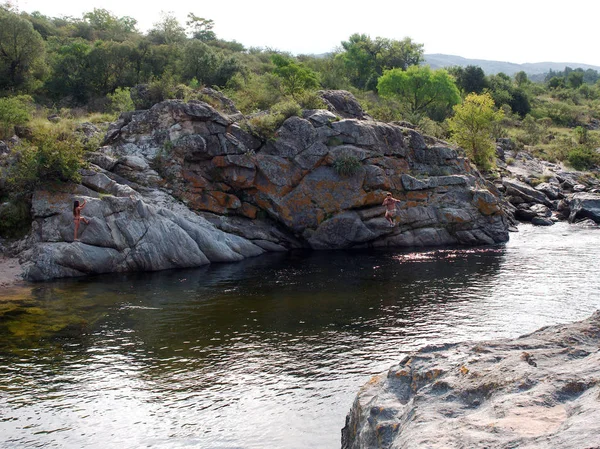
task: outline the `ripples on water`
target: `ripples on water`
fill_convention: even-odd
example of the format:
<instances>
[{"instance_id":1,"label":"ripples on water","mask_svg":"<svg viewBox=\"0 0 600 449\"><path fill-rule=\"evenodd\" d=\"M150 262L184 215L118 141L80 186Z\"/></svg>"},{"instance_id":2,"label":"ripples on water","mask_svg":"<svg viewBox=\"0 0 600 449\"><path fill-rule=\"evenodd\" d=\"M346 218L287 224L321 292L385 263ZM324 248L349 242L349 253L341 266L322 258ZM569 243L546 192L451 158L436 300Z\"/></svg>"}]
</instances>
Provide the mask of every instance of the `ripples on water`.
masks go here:
<instances>
[{"instance_id":1,"label":"ripples on water","mask_svg":"<svg viewBox=\"0 0 600 449\"><path fill-rule=\"evenodd\" d=\"M268 255L236 264L132 276L113 276L37 285L24 300L29 314L0 317L0 443L2 447L133 448L145 447L252 448L338 448L345 416L360 386L372 376L388 368L407 352L432 343L517 336L545 325L583 319L600 307L598 267L600 231L559 224L547 229L522 226L506 246L469 249L428 250L416 252L339 252ZM64 319L77 324L69 333L52 334L53 323Z\"/></svg>"}]
</instances>

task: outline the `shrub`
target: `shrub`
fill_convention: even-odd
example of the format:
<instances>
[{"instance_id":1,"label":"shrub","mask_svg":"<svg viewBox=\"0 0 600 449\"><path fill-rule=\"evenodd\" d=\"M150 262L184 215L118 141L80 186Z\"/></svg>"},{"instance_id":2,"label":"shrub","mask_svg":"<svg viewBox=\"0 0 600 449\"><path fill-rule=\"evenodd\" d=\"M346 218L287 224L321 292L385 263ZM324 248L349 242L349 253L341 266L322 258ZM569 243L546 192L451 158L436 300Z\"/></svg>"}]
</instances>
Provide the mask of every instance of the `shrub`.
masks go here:
<instances>
[{"instance_id":1,"label":"shrub","mask_svg":"<svg viewBox=\"0 0 600 449\"><path fill-rule=\"evenodd\" d=\"M13 191L31 190L38 185L48 181L78 182L80 180L79 169L81 168L84 146L77 136L71 132L66 132L59 127L52 126L41 127L34 130L32 138L30 142L23 141L16 147L17 161L11 168L9 175L9 184Z\"/></svg>"},{"instance_id":2,"label":"shrub","mask_svg":"<svg viewBox=\"0 0 600 449\"><path fill-rule=\"evenodd\" d=\"M0 138L7 138L11 137L14 130L14 125L21 125L28 122L31 118L32 107L33 99L29 96L15 96L17 97L0 98Z\"/></svg>"},{"instance_id":3,"label":"shrub","mask_svg":"<svg viewBox=\"0 0 600 449\"><path fill-rule=\"evenodd\" d=\"M275 138L276 132L286 119L292 116L297 116L301 114L301 108L294 100L285 100L274 105L270 112L257 115L249 119L248 123L251 131L268 140Z\"/></svg>"},{"instance_id":4,"label":"shrub","mask_svg":"<svg viewBox=\"0 0 600 449\"><path fill-rule=\"evenodd\" d=\"M340 155L333 163L333 167L338 175L348 177L354 175L358 171L362 164L360 160L356 156L350 155Z\"/></svg>"},{"instance_id":5,"label":"shrub","mask_svg":"<svg viewBox=\"0 0 600 449\"><path fill-rule=\"evenodd\" d=\"M599 158L597 153L590 149L580 147L570 150L567 156L567 160L570 166L577 170L586 170L591 168L600 161L598 161Z\"/></svg>"},{"instance_id":6,"label":"shrub","mask_svg":"<svg viewBox=\"0 0 600 449\"><path fill-rule=\"evenodd\" d=\"M108 94L107 97L110 102L111 111L120 113L122 112L133 111L135 107L130 95L130 89L127 87L123 88L117 88L112 94Z\"/></svg>"},{"instance_id":7,"label":"shrub","mask_svg":"<svg viewBox=\"0 0 600 449\"><path fill-rule=\"evenodd\" d=\"M285 100L278 103L272 107L271 112L273 114L279 114L283 116L284 120L290 117L295 116L300 116L302 111L300 105L296 101L290 100Z\"/></svg>"}]
</instances>

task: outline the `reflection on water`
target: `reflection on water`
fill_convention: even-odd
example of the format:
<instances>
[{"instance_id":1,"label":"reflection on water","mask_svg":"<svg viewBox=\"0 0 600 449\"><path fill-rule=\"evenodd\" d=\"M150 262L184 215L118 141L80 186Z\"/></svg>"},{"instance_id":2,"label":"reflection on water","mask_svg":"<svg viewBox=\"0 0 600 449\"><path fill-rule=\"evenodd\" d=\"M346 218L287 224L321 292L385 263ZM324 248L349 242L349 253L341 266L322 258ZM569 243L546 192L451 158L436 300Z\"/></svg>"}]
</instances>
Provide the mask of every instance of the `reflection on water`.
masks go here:
<instances>
[{"instance_id":1,"label":"reflection on water","mask_svg":"<svg viewBox=\"0 0 600 449\"><path fill-rule=\"evenodd\" d=\"M455 249L409 252L323 252L267 255L237 264L215 265L198 269L123 276L110 276L42 284L0 303L0 441L2 447L64 447L337 448L346 414L358 389L370 376L384 370L408 352L429 343L515 336L545 325L585 318L600 306L598 267L600 250L598 229L575 229L561 224L548 228L523 227L506 246L460 250Z\"/></svg>"}]
</instances>

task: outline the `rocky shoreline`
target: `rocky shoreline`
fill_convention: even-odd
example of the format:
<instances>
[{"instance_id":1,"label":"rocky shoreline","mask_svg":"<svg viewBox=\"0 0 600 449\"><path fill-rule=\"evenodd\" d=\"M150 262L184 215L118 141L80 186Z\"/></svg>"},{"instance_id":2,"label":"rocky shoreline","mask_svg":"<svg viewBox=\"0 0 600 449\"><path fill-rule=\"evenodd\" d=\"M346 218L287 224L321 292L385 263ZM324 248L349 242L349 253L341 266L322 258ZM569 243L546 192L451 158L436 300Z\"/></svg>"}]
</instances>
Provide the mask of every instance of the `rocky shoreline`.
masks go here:
<instances>
[{"instance_id":1,"label":"rocky shoreline","mask_svg":"<svg viewBox=\"0 0 600 449\"><path fill-rule=\"evenodd\" d=\"M387 372L374 377L360 390L348 415L342 433L342 449L407 448L421 447L444 448L484 447L491 448L600 448L600 377L597 370L600 365L600 311L596 311L589 319L569 324L546 327L518 338L474 343L470 342L425 347L405 358Z\"/></svg>"}]
</instances>

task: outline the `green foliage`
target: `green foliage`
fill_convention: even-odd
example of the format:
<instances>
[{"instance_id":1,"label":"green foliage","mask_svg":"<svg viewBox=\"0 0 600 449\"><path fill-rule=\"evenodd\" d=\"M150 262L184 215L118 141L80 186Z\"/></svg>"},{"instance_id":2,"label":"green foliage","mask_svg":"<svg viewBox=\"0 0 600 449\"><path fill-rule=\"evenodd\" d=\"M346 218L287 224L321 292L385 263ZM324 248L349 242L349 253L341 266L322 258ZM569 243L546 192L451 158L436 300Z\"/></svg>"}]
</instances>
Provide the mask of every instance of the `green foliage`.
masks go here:
<instances>
[{"instance_id":1,"label":"green foliage","mask_svg":"<svg viewBox=\"0 0 600 449\"><path fill-rule=\"evenodd\" d=\"M470 65L464 68L460 67L452 67L449 71L450 74L455 77L457 86L463 94L474 93L482 93L484 89L488 87L488 83L482 68L477 66Z\"/></svg>"},{"instance_id":2,"label":"green foliage","mask_svg":"<svg viewBox=\"0 0 600 449\"><path fill-rule=\"evenodd\" d=\"M182 66L182 76L184 80L190 80L195 79L198 83L209 86L225 86L230 79L236 74L244 70L241 62L236 56L226 56L223 52L216 50L200 40L191 40L185 44L183 51Z\"/></svg>"},{"instance_id":3,"label":"green foliage","mask_svg":"<svg viewBox=\"0 0 600 449\"><path fill-rule=\"evenodd\" d=\"M108 94L107 96L110 102L111 111L120 113L122 112L133 111L135 107L130 95L130 88L117 88L112 94Z\"/></svg>"},{"instance_id":4,"label":"green foliage","mask_svg":"<svg viewBox=\"0 0 600 449\"><path fill-rule=\"evenodd\" d=\"M570 166L577 170L586 170L591 168L600 162L599 156L594 150L587 148L583 147L579 147L571 150L567 155L567 160Z\"/></svg>"},{"instance_id":5,"label":"green foliage","mask_svg":"<svg viewBox=\"0 0 600 449\"><path fill-rule=\"evenodd\" d=\"M377 83L377 89L380 95L385 98L395 98L403 102L410 113L430 113L437 108L448 108L460 103L460 94L451 76L443 69L433 71L427 66L411 66L405 71L398 69L387 70Z\"/></svg>"},{"instance_id":6,"label":"green foliage","mask_svg":"<svg viewBox=\"0 0 600 449\"><path fill-rule=\"evenodd\" d=\"M282 93L280 87L281 78L269 73L262 75L249 74L246 76L239 74L234 75L228 83L223 93L234 101L238 109L245 114L255 113L254 112L267 110L282 99Z\"/></svg>"},{"instance_id":7,"label":"green foliage","mask_svg":"<svg viewBox=\"0 0 600 449\"><path fill-rule=\"evenodd\" d=\"M177 45L182 43L186 40L185 30L179 22L172 12L165 12L161 12L159 21L153 24L153 28L149 31L148 36L155 44Z\"/></svg>"},{"instance_id":8,"label":"green foliage","mask_svg":"<svg viewBox=\"0 0 600 449\"><path fill-rule=\"evenodd\" d=\"M272 55L273 64L275 65L274 74L281 79L281 83L282 93L296 99L306 90L317 89L319 85L317 74L310 69L305 67L301 64L296 63L289 58L279 54Z\"/></svg>"},{"instance_id":9,"label":"green foliage","mask_svg":"<svg viewBox=\"0 0 600 449\"><path fill-rule=\"evenodd\" d=\"M79 170L82 165L82 159L84 148L80 139L72 132L67 132L59 126L55 125L35 128L31 142L23 141L16 147L17 161L11 168L8 178L10 189L17 192L30 191L38 185L50 181L76 182L80 180Z\"/></svg>"},{"instance_id":10,"label":"green foliage","mask_svg":"<svg viewBox=\"0 0 600 449\"><path fill-rule=\"evenodd\" d=\"M21 125L27 123L31 118L31 114L33 107L33 99L29 96L15 96L17 97L0 98L0 139L12 137L15 124L16 125Z\"/></svg>"},{"instance_id":11,"label":"green foliage","mask_svg":"<svg viewBox=\"0 0 600 449\"><path fill-rule=\"evenodd\" d=\"M353 34L348 41L342 42L343 51L335 57L344 65L348 79L352 85L360 89L371 90L375 89L379 78L385 70L394 69L406 70L411 66L417 65L424 60L423 51L423 45L415 43L408 37L400 41L377 37L374 41L366 34Z\"/></svg>"},{"instance_id":12,"label":"green foliage","mask_svg":"<svg viewBox=\"0 0 600 449\"><path fill-rule=\"evenodd\" d=\"M469 94L465 99L463 103L454 107L455 115L447 121L454 141L463 148L464 148L468 155L479 168L486 171L495 167L495 144L492 134L493 124L500 121L503 116L503 111L494 111L494 104L493 100L489 94L478 95L476 94Z\"/></svg>"},{"instance_id":13,"label":"green foliage","mask_svg":"<svg viewBox=\"0 0 600 449\"><path fill-rule=\"evenodd\" d=\"M89 12L83 15L84 21L89 24L93 34L89 37L93 39L119 41L123 41L136 32L137 21L131 17L127 16L118 18L106 9L102 9L94 8L92 12Z\"/></svg>"},{"instance_id":14,"label":"green foliage","mask_svg":"<svg viewBox=\"0 0 600 449\"><path fill-rule=\"evenodd\" d=\"M214 21L209 19L202 18L192 13L188 13L186 24L191 35L193 39L196 39L204 42L207 41L211 41L216 39L216 34L212 30L214 27Z\"/></svg>"},{"instance_id":15,"label":"green foliage","mask_svg":"<svg viewBox=\"0 0 600 449\"><path fill-rule=\"evenodd\" d=\"M45 46L42 37L32 26L31 22L9 11L0 8L0 90L4 90L20 92L31 92L38 87L38 83L45 77L47 68L45 62Z\"/></svg>"},{"instance_id":16,"label":"green foliage","mask_svg":"<svg viewBox=\"0 0 600 449\"><path fill-rule=\"evenodd\" d=\"M294 100L285 100L274 105L269 113L261 113L249 119L248 123L250 130L266 140L270 140L275 138L277 129L281 126L286 119L292 116L298 116L301 112L301 107Z\"/></svg>"},{"instance_id":17,"label":"green foliage","mask_svg":"<svg viewBox=\"0 0 600 449\"><path fill-rule=\"evenodd\" d=\"M352 176L357 173L362 165L361 161L355 156L351 155L340 155L335 159L333 163L333 167L337 174L341 176L348 177Z\"/></svg>"}]
</instances>

